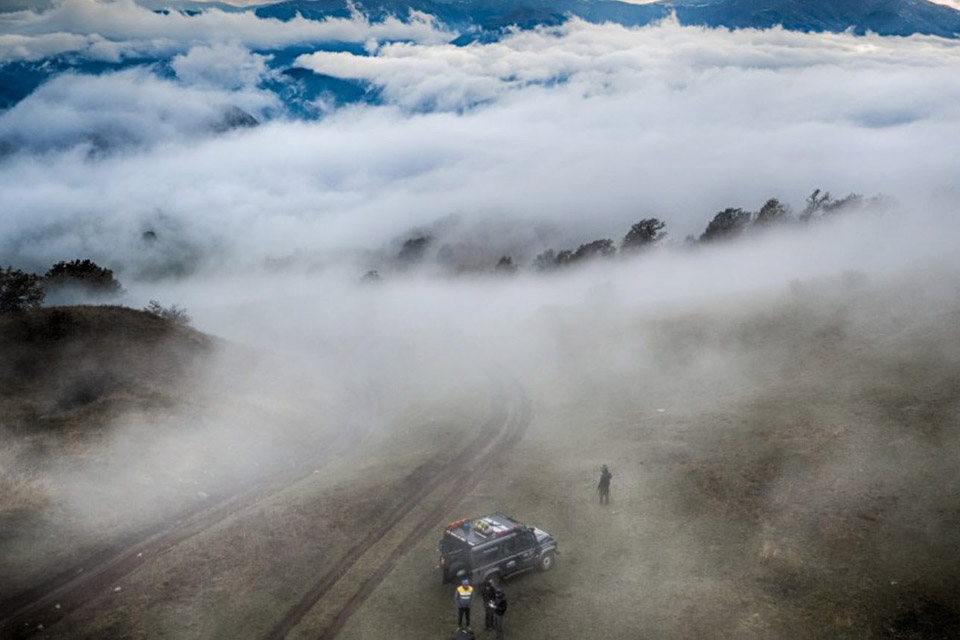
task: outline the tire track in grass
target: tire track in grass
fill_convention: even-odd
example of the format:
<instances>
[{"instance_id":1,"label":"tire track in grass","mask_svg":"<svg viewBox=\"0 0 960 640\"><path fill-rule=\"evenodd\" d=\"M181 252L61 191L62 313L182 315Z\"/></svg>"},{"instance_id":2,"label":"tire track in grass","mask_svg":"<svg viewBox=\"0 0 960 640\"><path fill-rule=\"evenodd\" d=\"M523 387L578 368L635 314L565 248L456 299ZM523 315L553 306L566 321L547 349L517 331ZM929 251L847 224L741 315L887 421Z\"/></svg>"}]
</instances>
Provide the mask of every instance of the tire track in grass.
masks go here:
<instances>
[{"instance_id":1,"label":"tire track in grass","mask_svg":"<svg viewBox=\"0 0 960 640\"><path fill-rule=\"evenodd\" d=\"M130 537L66 570L40 585L0 601L0 637L12 640L25 639L50 628L68 615L107 591L118 581L153 559L172 551L180 544L226 519L284 490L312 474L316 467L356 445L367 432L339 432L321 453L301 461L291 468L266 479L253 481L233 493L212 497L205 504L184 513L175 525L162 525ZM473 481L492 454L510 446L521 437L528 418L518 416L530 410L521 394L510 398L501 387L491 398L491 416L462 451L448 463L431 470L423 464L402 480L401 498L363 539L351 548L277 624L267 638L282 638L363 555L365 551L397 526L405 516L441 483L453 482L453 486L441 502L365 581L363 586L333 618L337 631L394 565L469 489Z\"/></svg>"},{"instance_id":2,"label":"tire track in grass","mask_svg":"<svg viewBox=\"0 0 960 640\"><path fill-rule=\"evenodd\" d=\"M402 522L404 518L441 484L450 486L435 505L368 575L354 593L333 615L328 625L317 638L324 640L334 638L352 616L407 552L441 523L442 518L467 494L492 459L512 446L521 439L530 421L530 403L517 385L508 390L501 388L494 397L494 403L500 407L478 436L455 458L443 466L414 492L396 505L394 509L372 529L285 614L264 638L264 640L281 640L299 624L306 615L318 605L333 587L363 556L375 543L383 538Z\"/></svg>"},{"instance_id":3,"label":"tire track in grass","mask_svg":"<svg viewBox=\"0 0 960 640\"><path fill-rule=\"evenodd\" d=\"M172 550L178 545L230 517L278 493L311 475L313 470L354 447L369 433L371 427L367 426L362 430L339 430L317 454L299 460L294 466L267 477L253 479L232 492L211 496L203 503L181 513L173 525L164 523L124 538L112 546L61 572L41 584L0 601L0 639L22 640L51 627L71 612L83 606L144 564Z\"/></svg>"}]
</instances>

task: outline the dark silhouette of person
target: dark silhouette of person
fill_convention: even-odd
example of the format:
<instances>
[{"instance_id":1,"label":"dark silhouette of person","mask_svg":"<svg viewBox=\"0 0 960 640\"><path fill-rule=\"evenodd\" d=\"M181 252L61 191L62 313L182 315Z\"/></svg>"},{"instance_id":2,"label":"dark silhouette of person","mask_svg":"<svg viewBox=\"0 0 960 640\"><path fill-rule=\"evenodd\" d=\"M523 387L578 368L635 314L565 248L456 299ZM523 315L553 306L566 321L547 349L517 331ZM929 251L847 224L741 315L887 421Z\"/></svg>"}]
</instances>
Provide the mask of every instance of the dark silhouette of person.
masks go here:
<instances>
[{"instance_id":1,"label":"dark silhouette of person","mask_svg":"<svg viewBox=\"0 0 960 640\"><path fill-rule=\"evenodd\" d=\"M455 593L455 602L458 608L458 627L470 628L470 610L474 594L474 589L470 584L469 579L463 579L461 585L456 588Z\"/></svg>"},{"instance_id":2,"label":"dark silhouette of person","mask_svg":"<svg viewBox=\"0 0 960 640\"><path fill-rule=\"evenodd\" d=\"M606 465L604 464L601 469L601 475L597 489L599 493L600 503L603 504L609 504L610 482L613 476Z\"/></svg>"},{"instance_id":3,"label":"dark silhouette of person","mask_svg":"<svg viewBox=\"0 0 960 640\"><path fill-rule=\"evenodd\" d=\"M503 617L507 609L507 600L505 592L499 588L495 588L494 598L491 603L494 614L493 619L493 625L492 629L496 632L496 636L497 640L503 640L504 636L503 623Z\"/></svg>"},{"instance_id":4,"label":"dark silhouette of person","mask_svg":"<svg viewBox=\"0 0 960 640\"><path fill-rule=\"evenodd\" d=\"M485 615L485 630L491 630L494 628L495 606L494 602L497 589L492 578L487 577L482 593Z\"/></svg>"}]
</instances>

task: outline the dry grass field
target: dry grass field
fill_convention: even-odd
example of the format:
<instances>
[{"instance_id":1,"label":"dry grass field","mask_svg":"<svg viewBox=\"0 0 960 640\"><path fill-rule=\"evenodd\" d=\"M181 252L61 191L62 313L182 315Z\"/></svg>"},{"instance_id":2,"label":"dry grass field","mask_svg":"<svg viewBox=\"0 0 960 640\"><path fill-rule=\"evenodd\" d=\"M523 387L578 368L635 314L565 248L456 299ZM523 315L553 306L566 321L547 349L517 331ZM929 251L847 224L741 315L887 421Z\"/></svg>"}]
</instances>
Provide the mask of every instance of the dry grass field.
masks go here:
<instances>
[{"instance_id":1,"label":"dry grass field","mask_svg":"<svg viewBox=\"0 0 960 640\"><path fill-rule=\"evenodd\" d=\"M904 280L875 285L842 278L796 285L788 292L655 313L612 305L599 311L580 304L544 310L528 323L531 359L511 362L511 384L524 388L533 414L523 439L485 466L461 501L441 514L440 522L500 510L556 534L562 551L555 570L508 579L507 638L837 638L918 639L960 637L960 478L960 289L950 277L920 291ZM118 309L67 309L72 319L111 317L104 326L84 325L84 340L61 344L14 319L0 326L5 351L14 354L3 373L3 501L0 505L0 573L14 577L4 584L4 597L42 581L59 567L165 517L203 493L214 495L241 476L216 452L183 460L177 492L138 492L136 473L117 467L124 484L115 495L151 496L159 506L148 508L117 499L92 526L63 503L65 469L100 465L142 437L155 448L190 439L189 410L210 420L210 407L246 397L243 414L258 410L261 420L235 422L237 442L263 445L265 436L250 424L293 424L312 413L265 393L259 403L234 387L180 384L206 376L224 348L208 337ZM417 390L403 407L391 406L378 429L299 479L224 518L130 572L48 628L30 630L31 636L57 638L262 638L363 532L400 500L410 479L443 466L474 439L495 409L489 374L466 371L458 383ZM456 626L450 587L441 585L436 567L439 525L391 564L336 635L346 640L446 638ZM386 551L440 504L440 486L420 500L292 629L288 638L323 638L333 612L384 560ZM278 473L291 451L320 445L293 428L273 434L274 446L263 473ZM121 444L108 434L131 416L177 437L153 440L143 428L125 431ZM602 463L613 470L612 503L599 506L594 486ZM53 321L49 311L28 320L41 329ZM52 544L48 535L65 521L74 524ZM81 361L100 376L72 377ZM71 357L66 368L30 364ZM139 459L142 464L171 459L168 451ZM204 469L217 469L218 480L201 484Z\"/></svg>"}]
</instances>

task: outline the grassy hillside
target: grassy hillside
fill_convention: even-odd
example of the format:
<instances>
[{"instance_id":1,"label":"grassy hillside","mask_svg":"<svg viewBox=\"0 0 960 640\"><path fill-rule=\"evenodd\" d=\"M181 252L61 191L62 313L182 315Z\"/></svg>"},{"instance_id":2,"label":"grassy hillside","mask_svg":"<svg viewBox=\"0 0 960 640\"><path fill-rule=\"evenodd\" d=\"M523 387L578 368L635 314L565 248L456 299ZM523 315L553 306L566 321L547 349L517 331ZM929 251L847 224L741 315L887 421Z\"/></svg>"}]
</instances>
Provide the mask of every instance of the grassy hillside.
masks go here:
<instances>
[{"instance_id":1,"label":"grassy hillside","mask_svg":"<svg viewBox=\"0 0 960 640\"><path fill-rule=\"evenodd\" d=\"M0 316L0 350L5 356L0 362L0 423L8 430L23 432L54 429L93 428L98 424L94 419L124 408L145 407L168 402L199 360L211 353L213 342L208 336L145 312L114 306L48 308L22 314Z\"/></svg>"},{"instance_id":2,"label":"grassy hillside","mask_svg":"<svg viewBox=\"0 0 960 640\"><path fill-rule=\"evenodd\" d=\"M0 597L7 597L129 537L180 518L294 464L324 447L332 426L343 426L337 405L343 388L334 383L322 385L297 362L223 341L141 311L112 306L56 307L0 318L0 575L8 576L0 586Z\"/></svg>"},{"instance_id":3,"label":"grassy hillside","mask_svg":"<svg viewBox=\"0 0 960 640\"><path fill-rule=\"evenodd\" d=\"M200 362L211 355L214 341L201 333L141 311L115 306L50 307L22 314L0 316L0 437L5 445L0 456L0 518L37 507L46 500L49 483L41 479L45 459L72 455L82 457L85 444L103 437L111 422L125 412L172 405Z\"/></svg>"}]
</instances>

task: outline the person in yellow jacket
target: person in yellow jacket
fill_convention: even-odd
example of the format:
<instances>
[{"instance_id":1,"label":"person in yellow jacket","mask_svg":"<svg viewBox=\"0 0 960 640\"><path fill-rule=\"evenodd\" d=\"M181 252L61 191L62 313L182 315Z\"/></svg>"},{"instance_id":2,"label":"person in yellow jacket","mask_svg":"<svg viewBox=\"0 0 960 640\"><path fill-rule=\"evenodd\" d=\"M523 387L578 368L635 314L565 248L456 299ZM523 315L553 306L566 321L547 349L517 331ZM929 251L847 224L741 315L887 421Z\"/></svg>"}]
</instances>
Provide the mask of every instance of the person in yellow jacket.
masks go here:
<instances>
[{"instance_id":1,"label":"person in yellow jacket","mask_svg":"<svg viewBox=\"0 0 960 640\"><path fill-rule=\"evenodd\" d=\"M471 606L474 594L474 589L470 584L469 580L465 578L455 591L455 602L458 608L458 627L470 628L470 616Z\"/></svg>"}]
</instances>

